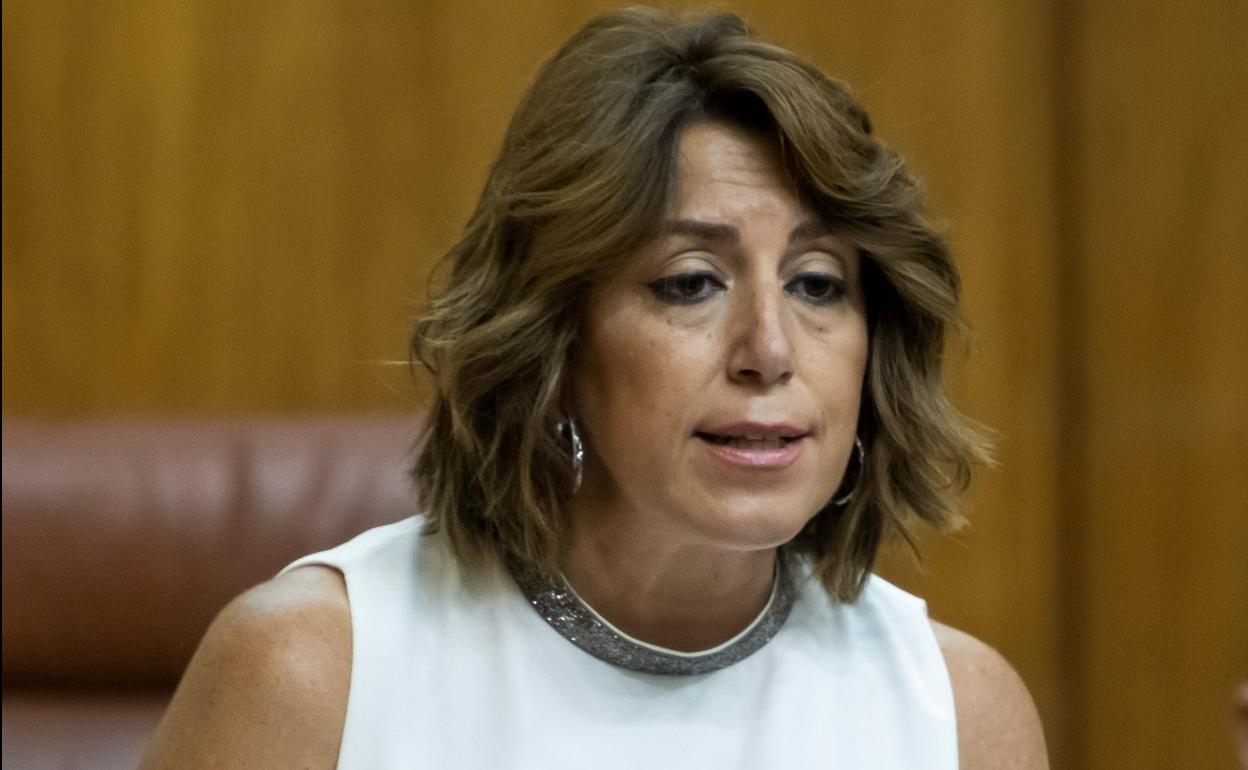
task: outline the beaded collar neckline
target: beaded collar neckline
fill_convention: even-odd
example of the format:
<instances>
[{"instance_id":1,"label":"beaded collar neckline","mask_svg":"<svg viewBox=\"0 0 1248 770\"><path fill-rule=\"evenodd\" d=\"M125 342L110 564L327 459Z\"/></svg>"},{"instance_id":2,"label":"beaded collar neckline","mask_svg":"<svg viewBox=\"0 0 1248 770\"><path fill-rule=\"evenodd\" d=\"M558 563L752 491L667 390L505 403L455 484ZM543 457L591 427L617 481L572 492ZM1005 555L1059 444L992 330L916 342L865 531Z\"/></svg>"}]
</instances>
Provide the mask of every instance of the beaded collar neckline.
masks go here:
<instances>
[{"instance_id":1,"label":"beaded collar neckline","mask_svg":"<svg viewBox=\"0 0 1248 770\"><path fill-rule=\"evenodd\" d=\"M765 607L749 626L731 639L708 650L685 652L665 648L639 640L618 629L586 603L561 574L550 575L509 562L508 568L525 597L543 619L563 637L584 651L607 663L636 672L665 675L693 675L709 673L726 667L746 658L766 645L782 627L791 610L795 594L793 568L785 551L781 548L776 560L776 572L770 597Z\"/></svg>"}]
</instances>

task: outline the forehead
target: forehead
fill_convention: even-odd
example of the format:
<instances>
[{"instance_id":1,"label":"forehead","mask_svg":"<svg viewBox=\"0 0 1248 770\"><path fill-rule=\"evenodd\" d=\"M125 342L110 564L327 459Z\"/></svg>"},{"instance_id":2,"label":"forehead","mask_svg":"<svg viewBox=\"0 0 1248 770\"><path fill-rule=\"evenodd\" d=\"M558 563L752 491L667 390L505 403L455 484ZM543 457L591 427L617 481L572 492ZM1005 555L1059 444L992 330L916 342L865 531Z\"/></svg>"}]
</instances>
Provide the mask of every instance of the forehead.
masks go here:
<instances>
[{"instance_id":1,"label":"forehead","mask_svg":"<svg viewBox=\"0 0 1248 770\"><path fill-rule=\"evenodd\" d=\"M777 140L763 133L722 122L702 121L684 126L677 138L671 171L657 216L635 230L642 238L619 252L595 274L592 281L598 289L631 279L637 270L648 269L663 258L674 238L682 242L718 242L737 248L746 243L752 248L769 248L782 240L786 245L817 240L836 249L845 261L856 264L857 243L818 207L809 203L792 175L786 171Z\"/></svg>"},{"instance_id":2,"label":"forehead","mask_svg":"<svg viewBox=\"0 0 1248 770\"><path fill-rule=\"evenodd\" d=\"M679 139L672 196L668 204L668 217L696 215L725 218L735 218L764 209L775 214L777 209L796 217L810 218L814 213L801 199L796 185L784 168L776 142L767 136L738 127L718 122L698 122L685 128Z\"/></svg>"}]
</instances>

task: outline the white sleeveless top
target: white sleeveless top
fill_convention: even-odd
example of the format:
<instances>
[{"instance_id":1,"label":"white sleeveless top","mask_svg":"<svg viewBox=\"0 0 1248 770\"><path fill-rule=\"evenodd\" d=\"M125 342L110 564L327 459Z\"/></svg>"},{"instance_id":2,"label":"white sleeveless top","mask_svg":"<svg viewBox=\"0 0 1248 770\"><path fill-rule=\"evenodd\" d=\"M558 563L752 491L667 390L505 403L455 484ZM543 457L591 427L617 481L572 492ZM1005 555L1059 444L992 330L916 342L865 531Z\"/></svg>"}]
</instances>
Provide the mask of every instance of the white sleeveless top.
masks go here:
<instances>
[{"instance_id":1,"label":"white sleeveless top","mask_svg":"<svg viewBox=\"0 0 1248 770\"><path fill-rule=\"evenodd\" d=\"M310 564L332 566L344 575L352 614L353 646L350 689L338 768L491 769L497 768L658 770L664 768L694 769L849 768L856 770L956 770L958 764L954 705L949 677L922 600L873 575L855 605L834 603L806 570L796 574L796 594L790 615L778 634L753 655L715 672L687 677L636 673L607 664L576 647L545 622L502 567L481 575L465 573L451 556L442 536L419 536L420 517L367 531L342 546L297 560L283 571Z\"/></svg>"}]
</instances>

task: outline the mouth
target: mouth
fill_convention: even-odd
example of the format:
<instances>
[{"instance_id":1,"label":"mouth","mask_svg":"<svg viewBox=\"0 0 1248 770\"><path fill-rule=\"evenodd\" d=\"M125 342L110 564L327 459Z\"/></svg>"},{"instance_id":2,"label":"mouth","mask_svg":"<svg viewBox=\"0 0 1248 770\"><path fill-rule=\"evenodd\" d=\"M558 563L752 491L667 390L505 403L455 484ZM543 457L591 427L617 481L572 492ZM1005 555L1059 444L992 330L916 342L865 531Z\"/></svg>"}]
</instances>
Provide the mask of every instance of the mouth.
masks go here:
<instances>
[{"instance_id":1,"label":"mouth","mask_svg":"<svg viewBox=\"0 0 1248 770\"><path fill-rule=\"evenodd\" d=\"M801 455L805 439L809 434L799 429L788 426L741 425L718 428L714 431L697 431L695 435L718 462L739 472L778 471L793 465Z\"/></svg>"},{"instance_id":2,"label":"mouth","mask_svg":"<svg viewBox=\"0 0 1248 770\"><path fill-rule=\"evenodd\" d=\"M722 435L704 432L696 432L698 437L712 444L741 449L761 451L781 449L804 438L804 435L788 436L738 435Z\"/></svg>"}]
</instances>

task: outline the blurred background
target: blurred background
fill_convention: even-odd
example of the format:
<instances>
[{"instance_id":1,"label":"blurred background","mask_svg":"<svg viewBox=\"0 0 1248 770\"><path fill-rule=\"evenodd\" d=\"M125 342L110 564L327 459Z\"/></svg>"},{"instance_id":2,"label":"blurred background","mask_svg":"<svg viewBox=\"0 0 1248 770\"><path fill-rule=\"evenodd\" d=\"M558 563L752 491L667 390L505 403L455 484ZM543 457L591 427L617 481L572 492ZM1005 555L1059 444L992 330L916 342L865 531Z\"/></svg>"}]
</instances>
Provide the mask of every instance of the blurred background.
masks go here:
<instances>
[{"instance_id":1,"label":"blurred background","mask_svg":"<svg viewBox=\"0 0 1248 770\"><path fill-rule=\"evenodd\" d=\"M1038 701L1056 768L1230 768L1230 697L1236 682L1248 677L1248 48L1248 2L1140 3L1123 0L1018 0L1012 3L764 0L716 4L855 87L882 137L905 155L948 229L965 278L971 335L951 358L950 385L963 409L998 431L1000 468L982 473L971 493L971 528L953 537L927 537L922 569L896 553L885 558L884 573L928 599L933 616L985 639L1013 661ZM3 411L5 418L69 420L365 413L407 420L422 404L402 362L411 318L425 295L428 272L465 222L517 100L542 60L593 14L621 4L564 0L429 2L302 0L255 2L3 0Z\"/></svg>"}]
</instances>

